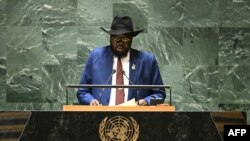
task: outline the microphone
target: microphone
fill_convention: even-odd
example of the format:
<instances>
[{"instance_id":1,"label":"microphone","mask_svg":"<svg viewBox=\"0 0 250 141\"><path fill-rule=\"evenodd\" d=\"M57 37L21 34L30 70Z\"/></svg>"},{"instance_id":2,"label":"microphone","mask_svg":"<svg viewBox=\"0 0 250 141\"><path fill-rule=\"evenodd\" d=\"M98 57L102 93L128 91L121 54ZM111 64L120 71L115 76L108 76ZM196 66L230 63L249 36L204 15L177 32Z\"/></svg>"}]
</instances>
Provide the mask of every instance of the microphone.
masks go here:
<instances>
[{"instance_id":1,"label":"microphone","mask_svg":"<svg viewBox=\"0 0 250 141\"><path fill-rule=\"evenodd\" d=\"M123 74L129 81L133 86L134 84L129 78L126 74L126 73L123 69ZM138 90L136 90L136 96L137 102L139 100L138 97Z\"/></svg>"},{"instance_id":2,"label":"microphone","mask_svg":"<svg viewBox=\"0 0 250 141\"><path fill-rule=\"evenodd\" d=\"M112 72L106 82L105 85L107 85L107 84L110 80L114 73L115 75L116 71L117 70L113 69ZM100 95L99 99L100 97L99 101L101 105L102 95L105 88L102 88L102 89L99 95Z\"/></svg>"},{"instance_id":3,"label":"microphone","mask_svg":"<svg viewBox=\"0 0 250 141\"><path fill-rule=\"evenodd\" d=\"M124 70L122 72L124 76L128 79L131 84L134 85L133 83L126 74Z\"/></svg>"}]
</instances>

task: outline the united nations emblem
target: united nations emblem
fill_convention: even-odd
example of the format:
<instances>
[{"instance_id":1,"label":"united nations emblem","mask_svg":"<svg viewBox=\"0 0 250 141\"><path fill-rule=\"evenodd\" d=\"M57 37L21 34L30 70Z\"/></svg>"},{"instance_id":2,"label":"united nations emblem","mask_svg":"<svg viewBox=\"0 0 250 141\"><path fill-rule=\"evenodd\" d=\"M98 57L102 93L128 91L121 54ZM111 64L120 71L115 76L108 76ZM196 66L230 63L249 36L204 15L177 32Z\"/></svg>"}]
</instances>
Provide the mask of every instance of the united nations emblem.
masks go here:
<instances>
[{"instance_id":1,"label":"united nations emblem","mask_svg":"<svg viewBox=\"0 0 250 141\"><path fill-rule=\"evenodd\" d=\"M99 126L99 135L101 140L104 141L135 141L138 139L139 133L139 126L136 121L131 116L130 119L129 119L122 116L116 116L109 119L107 117L104 119L102 121Z\"/></svg>"}]
</instances>

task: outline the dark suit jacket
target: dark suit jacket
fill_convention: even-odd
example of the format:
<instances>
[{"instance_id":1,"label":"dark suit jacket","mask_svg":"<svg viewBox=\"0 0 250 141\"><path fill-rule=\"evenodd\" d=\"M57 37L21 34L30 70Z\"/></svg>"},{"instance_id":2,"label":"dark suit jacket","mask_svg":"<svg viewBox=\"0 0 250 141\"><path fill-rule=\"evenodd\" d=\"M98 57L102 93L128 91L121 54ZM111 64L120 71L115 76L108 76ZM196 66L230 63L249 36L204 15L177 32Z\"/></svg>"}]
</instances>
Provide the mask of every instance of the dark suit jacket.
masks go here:
<instances>
[{"instance_id":1,"label":"dark suit jacket","mask_svg":"<svg viewBox=\"0 0 250 141\"><path fill-rule=\"evenodd\" d=\"M104 46L106 47L96 48L90 53L85 67L85 71L83 72L81 77L80 84L108 84L112 85L112 79L107 83L107 81L112 73L113 65L113 54L110 46ZM163 85L163 83L156 60L154 56L148 53L139 51L134 49L130 49L130 57L129 78L134 85ZM95 99L100 100L102 105L108 105L110 97L111 89L109 88L105 88L100 96L102 89L98 88L80 88L77 92L77 97L80 103L80 104L84 104L89 105L92 100ZM166 95L165 93L165 89L155 88L153 89L129 89L128 96L128 100L135 98L136 100L145 99L150 105L150 98L161 98L164 100Z\"/></svg>"}]
</instances>

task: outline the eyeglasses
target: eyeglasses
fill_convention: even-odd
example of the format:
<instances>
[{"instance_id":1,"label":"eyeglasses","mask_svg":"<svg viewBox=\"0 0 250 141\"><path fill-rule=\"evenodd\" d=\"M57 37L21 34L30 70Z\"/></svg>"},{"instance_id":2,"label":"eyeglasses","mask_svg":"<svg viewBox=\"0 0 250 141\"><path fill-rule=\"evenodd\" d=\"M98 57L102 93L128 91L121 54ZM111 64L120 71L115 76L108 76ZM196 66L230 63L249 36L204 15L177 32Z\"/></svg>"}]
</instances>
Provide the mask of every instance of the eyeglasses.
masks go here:
<instances>
[{"instance_id":1,"label":"eyeglasses","mask_svg":"<svg viewBox=\"0 0 250 141\"><path fill-rule=\"evenodd\" d=\"M126 37L112 36L111 38L116 42L122 41L123 42L127 42L131 40L131 38L127 37Z\"/></svg>"}]
</instances>

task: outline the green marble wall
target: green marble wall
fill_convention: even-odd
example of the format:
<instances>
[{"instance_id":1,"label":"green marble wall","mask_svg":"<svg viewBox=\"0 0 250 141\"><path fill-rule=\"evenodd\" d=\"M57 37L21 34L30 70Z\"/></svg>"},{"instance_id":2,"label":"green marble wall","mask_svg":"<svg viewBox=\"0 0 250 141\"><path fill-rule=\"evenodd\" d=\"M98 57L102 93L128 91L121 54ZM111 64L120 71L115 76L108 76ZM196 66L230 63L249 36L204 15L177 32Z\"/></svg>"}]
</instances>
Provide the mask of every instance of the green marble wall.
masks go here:
<instances>
[{"instance_id":1,"label":"green marble wall","mask_svg":"<svg viewBox=\"0 0 250 141\"><path fill-rule=\"evenodd\" d=\"M109 36L98 28L102 27L109 28L114 15L129 15L133 17L135 27L143 27L146 31L134 39L133 48L151 52L156 55L165 84L173 85L173 103L179 111L193 111L244 110L249 111L250 107L250 23L250 0L244 0L132 0L34 0L0 0L0 95L1 101L0 106L1 110L61 110L66 100L65 83L78 83L89 52L96 47L109 44ZM69 94L70 103L77 102L74 90L70 89Z\"/></svg>"}]
</instances>

